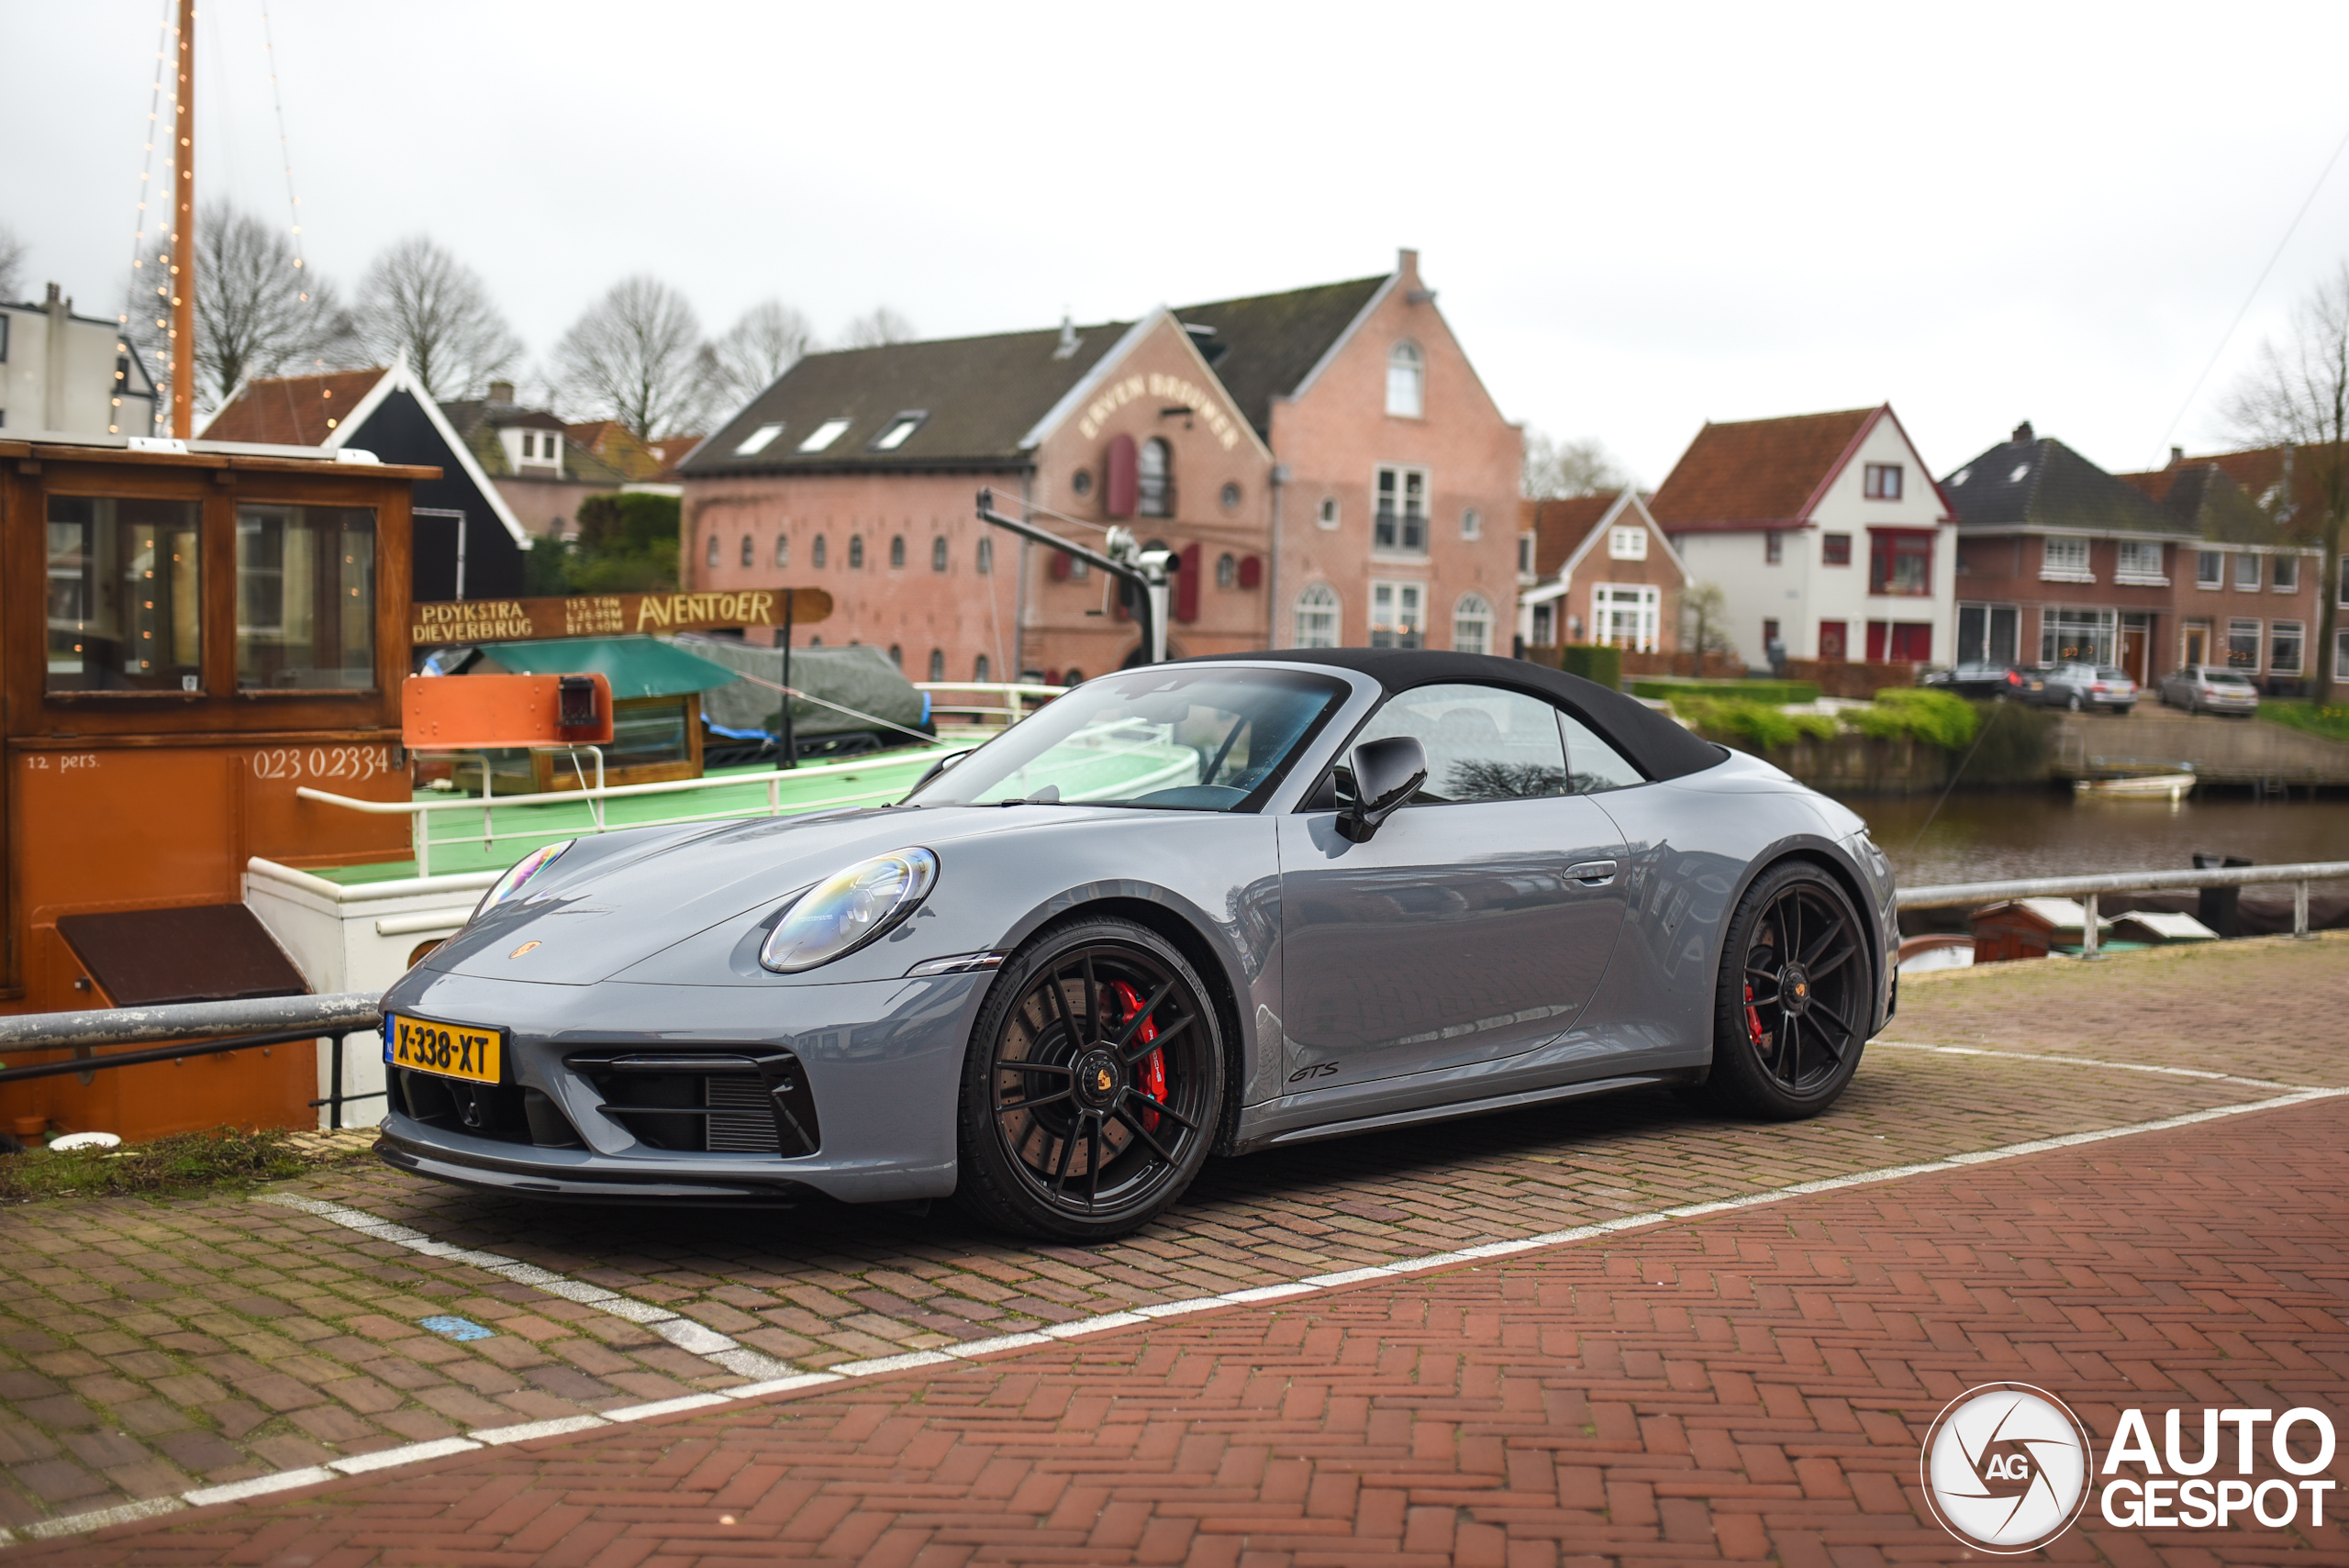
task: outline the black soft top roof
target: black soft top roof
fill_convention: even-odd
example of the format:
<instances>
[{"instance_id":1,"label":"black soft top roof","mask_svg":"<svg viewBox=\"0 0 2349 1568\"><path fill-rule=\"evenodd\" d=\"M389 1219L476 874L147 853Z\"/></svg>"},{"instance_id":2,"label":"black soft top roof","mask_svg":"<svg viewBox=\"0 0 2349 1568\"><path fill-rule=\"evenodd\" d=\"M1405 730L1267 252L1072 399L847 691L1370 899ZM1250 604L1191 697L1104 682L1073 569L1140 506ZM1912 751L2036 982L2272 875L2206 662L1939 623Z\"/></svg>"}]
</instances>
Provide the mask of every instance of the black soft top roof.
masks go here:
<instances>
[{"instance_id":1,"label":"black soft top roof","mask_svg":"<svg viewBox=\"0 0 2349 1568\"><path fill-rule=\"evenodd\" d=\"M1317 664L1355 672L1378 682L1387 695L1430 684L1475 683L1515 688L1567 708L1610 742L1653 780L1675 778L1710 768L1728 755L1722 748L1702 740L1670 718L1627 695L1581 677L1517 659L1440 651L1355 648L1297 649L1208 657L1183 662L1273 662Z\"/></svg>"}]
</instances>

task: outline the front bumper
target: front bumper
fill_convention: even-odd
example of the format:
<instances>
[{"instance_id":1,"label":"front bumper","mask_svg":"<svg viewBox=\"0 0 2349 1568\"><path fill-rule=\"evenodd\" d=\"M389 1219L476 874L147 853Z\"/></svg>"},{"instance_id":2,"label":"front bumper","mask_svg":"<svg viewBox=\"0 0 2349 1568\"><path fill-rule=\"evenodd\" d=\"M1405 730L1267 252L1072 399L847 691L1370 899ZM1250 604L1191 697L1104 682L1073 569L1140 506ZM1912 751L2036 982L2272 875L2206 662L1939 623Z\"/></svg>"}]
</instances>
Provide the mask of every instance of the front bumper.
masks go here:
<instances>
[{"instance_id":1,"label":"front bumper","mask_svg":"<svg viewBox=\"0 0 2349 1568\"><path fill-rule=\"evenodd\" d=\"M985 973L785 988L604 983L578 987L415 972L385 999L386 1009L445 1022L507 1028L506 1085L543 1096L578 1141L568 1148L537 1140L552 1121L481 1131L414 1115L396 1073L378 1153L396 1168L459 1184L511 1193L615 1201L775 1205L815 1192L850 1203L943 1197L955 1188L955 1110L965 1046L992 976ZM815 1153L748 1153L659 1147L639 1137L629 1118L606 1114L602 1091L566 1060L619 1050L640 1058L784 1051L795 1056L821 1125Z\"/></svg>"}]
</instances>

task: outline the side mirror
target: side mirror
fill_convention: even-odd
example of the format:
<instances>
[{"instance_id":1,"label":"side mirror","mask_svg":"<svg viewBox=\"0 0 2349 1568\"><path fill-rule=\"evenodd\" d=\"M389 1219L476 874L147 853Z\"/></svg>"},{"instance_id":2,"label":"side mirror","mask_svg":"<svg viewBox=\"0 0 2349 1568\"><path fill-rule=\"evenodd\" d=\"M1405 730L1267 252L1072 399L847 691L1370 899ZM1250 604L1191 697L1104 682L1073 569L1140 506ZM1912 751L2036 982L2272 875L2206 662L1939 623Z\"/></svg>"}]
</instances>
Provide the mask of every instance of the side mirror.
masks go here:
<instances>
[{"instance_id":1,"label":"side mirror","mask_svg":"<svg viewBox=\"0 0 2349 1568\"><path fill-rule=\"evenodd\" d=\"M1352 757L1355 800L1338 815L1336 825L1341 835L1354 843L1368 841L1386 818L1408 802L1426 782L1429 771L1425 750L1418 738L1403 736L1365 742L1355 748Z\"/></svg>"}]
</instances>

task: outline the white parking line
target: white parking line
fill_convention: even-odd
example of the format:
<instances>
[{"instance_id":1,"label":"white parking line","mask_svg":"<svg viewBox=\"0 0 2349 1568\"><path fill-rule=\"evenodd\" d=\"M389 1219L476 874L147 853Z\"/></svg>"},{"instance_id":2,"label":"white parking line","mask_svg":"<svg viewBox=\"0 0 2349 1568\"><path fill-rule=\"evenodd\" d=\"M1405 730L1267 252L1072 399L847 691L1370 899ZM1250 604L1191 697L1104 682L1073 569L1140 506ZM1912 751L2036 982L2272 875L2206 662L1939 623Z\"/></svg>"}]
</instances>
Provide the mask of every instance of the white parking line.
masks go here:
<instances>
[{"instance_id":1,"label":"white parking line","mask_svg":"<svg viewBox=\"0 0 2349 1568\"><path fill-rule=\"evenodd\" d=\"M51 1539L150 1518L186 1507L234 1502L337 1479L339 1473L371 1473L480 1448L692 1411L902 1370L944 1365L1171 1317L1319 1293L1328 1289L1549 1248L1662 1224L1779 1203L1802 1196L1984 1165L2043 1152L2349 1095L2349 1087L2306 1087L2267 1099L1787 1185L1726 1200L1670 1207L1580 1227L1273 1285L1115 1312L1052 1326L1045 1330L837 1365L826 1371L793 1373L727 1390L521 1426L474 1430L466 1436L416 1443L333 1462L331 1468L309 1467L49 1520L0 1532L0 1547L22 1539ZM533 1266L429 1241L421 1234L351 1209L285 1195L266 1197L393 1240L398 1231L429 1244L413 1250L467 1261L495 1259L499 1273L509 1268L547 1275ZM2021 1054L1934 1047L1905 1047L1971 1054ZM2201 1078L2228 1075L2172 1070Z\"/></svg>"},{"instance_id":2,"label":"white parking line","mask_svg":"<svg viewBox=\"0 0 2349 1568\"><path fill-rule=\"evenodd\" d=\"M1884 1040L1868 1040L1865 1049L1887 1048L1962 1056L1998 1058L2230 1083L2266 1089L2298 1090L2313 1086L2245 1077L2213 1071L2003 1050L1996 1048L1972 1048Z\"/></svg>"}]
</instances>

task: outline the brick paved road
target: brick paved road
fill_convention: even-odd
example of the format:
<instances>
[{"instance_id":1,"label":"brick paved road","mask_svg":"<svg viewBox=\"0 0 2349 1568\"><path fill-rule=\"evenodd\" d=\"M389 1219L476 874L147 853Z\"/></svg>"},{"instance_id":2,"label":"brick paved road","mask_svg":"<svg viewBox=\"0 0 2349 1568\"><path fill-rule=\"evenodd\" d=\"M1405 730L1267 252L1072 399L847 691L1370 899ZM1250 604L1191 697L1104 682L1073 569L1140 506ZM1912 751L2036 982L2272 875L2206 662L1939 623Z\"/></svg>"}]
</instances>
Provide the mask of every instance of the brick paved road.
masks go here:
<instances>
[{"instance_id":1,"label":"brick paved road","mask_svg":"<svg viewBox=\"0 0 2349 1568\"><path fill-rule=\"evenodd\" d=\"M487 1204L371 1167L295 1185L465 1246L489 1249L678 1311L768 1355L812 1367L981 1338L1136 1305L1262 1284L2010 1142L2268 1097L2257 1085L1977 1056L1877 1050L1839 1111L1818 1123L1772 1128L1709 1121L1664 1095L1632 1096L1217 1163L1167 1221L1097 1251L1030 1248L968 1231L951 1218L821 1208L748 1217ZM460 1432L738 1385L740 1378L624 1320L446 1259L429 1258L281 1207L241 1200L158 1205L130 1202L33 1206L0 1217L0 1527ZM2237 943L2210 955L2132 954L2099 968L2055 962L1909 986L1894 1039L2151 1061L2299 1083L2349 1084L2349 963L2340 943ZM495 1337L457 1345L417 1327L439 1312L491 1326Z\"/></svg>"},{"instance_id":2,"label":"brick paved road","mask_svg":"<svg viewBox=\"0 0 2349 1568\"><path fill-rule=\"evenodd\" d=\"M2315 1407L2347 1421L2349 1228L2339 1205L2349 1106L2339 1099L1776 1206L1277 1306L1162 1322L941 1373L925 1371L459 1459L293 1498L120 1529L53 1551L72 1562L867 1562L1508 1563L1743 1560L1837 1565L1962 1556L1920 1507L1917 1447L1935 1410L1968 1385L2008 1379L2050 1387L2108 1440L2123 1408L2217 1406ZM2115 1530L2091 1514L2054 1556L2174 1564L2349 1559L2335 1507L2321 1529Z\"/></svg>"}]
</instances>

